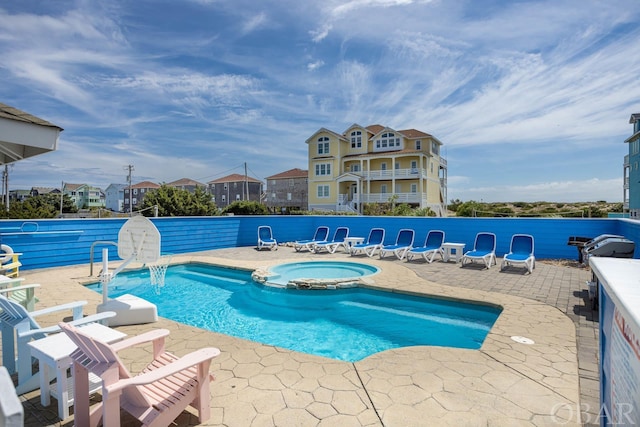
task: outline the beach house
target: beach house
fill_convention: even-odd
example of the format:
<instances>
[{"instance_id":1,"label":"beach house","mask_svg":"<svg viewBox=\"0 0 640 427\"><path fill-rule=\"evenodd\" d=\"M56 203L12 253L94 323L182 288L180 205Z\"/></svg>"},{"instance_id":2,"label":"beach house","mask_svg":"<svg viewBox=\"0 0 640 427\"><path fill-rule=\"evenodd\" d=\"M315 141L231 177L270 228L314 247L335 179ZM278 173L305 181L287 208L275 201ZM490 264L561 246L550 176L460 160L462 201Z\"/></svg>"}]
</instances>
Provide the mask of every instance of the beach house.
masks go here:
<instances>
[{"instance_id":1,"label":"beach house","mask_svg":"<svg viewBox=\"0 0 640 427\"><path fill-rule=\"evenodd\" d=\"M441 155L442 142L432 135L416 129L397 130L377 124L364 127L354 123L341 134L322 127L307 139L309 172L308 185L309 209L313 210L362 212L364 203L405 203L413 207L429 208L438 216L446 216L447 184L447 162Z\"/></svg>"}]
</instances>

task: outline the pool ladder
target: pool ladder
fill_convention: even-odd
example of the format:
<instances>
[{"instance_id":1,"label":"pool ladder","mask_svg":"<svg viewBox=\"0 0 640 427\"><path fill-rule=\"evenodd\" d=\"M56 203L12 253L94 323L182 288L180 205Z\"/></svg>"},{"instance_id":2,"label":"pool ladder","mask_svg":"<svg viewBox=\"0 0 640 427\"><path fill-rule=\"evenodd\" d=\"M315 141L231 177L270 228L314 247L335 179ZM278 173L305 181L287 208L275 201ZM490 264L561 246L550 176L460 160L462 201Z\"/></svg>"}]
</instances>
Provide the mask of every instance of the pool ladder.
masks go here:
<instances>
[{"instance_id":1,"label":"pool ladder","mask_svg":"<svg viewBox=\"0 0 640 427\"><path fill-rule=\"evenodd\" d=\"M93 275L94 254L94 250L95 246L100 245L115 246L117 249L118 245L117 242L111 241L96 241L92 243L90 250L90 277L94 276Z\"/></svg>"}]
</instances>

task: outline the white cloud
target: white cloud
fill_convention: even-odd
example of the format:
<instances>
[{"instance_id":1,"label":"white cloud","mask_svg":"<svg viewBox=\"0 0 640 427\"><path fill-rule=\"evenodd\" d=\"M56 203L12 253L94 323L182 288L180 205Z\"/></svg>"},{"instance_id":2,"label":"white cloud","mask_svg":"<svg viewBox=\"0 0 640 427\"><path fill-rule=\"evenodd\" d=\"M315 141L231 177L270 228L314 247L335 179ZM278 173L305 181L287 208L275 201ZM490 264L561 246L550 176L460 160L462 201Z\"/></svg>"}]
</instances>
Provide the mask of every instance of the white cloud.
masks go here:
<instances>
[{"instance_id":1,"label":"white cloud","mask_svg":"<svg viewBox=\"0 0 640 427\"><path fill-rule=\"evenodd\" d=\"M460 187L458 181L468 182L467 179L458 180L454 179L449 179L450 186L448 192L449 199L459 199L465 201L471 200L489 202L511 202L515 201L534 202L538 201L559 202L582 202L593 201L622 202L622 179L605 179L593 178L588 180L576 181L564 181L542 182L523 185L495 185L484 187Z\"/></svg>"},{"instance_id":2,"label":"white cloud","mask_svg":"<svg viewBox=\"0 0 640 427\"><path fill-rule=\"evenodd\" d=\"M312 41L316 43L317 43L321 41L327 37L332 28L332 24L326 24L315 30L310 30L309 33L312 37Z\"/></svg>"},{"instance_id":3,"label":"white cloud","mask_svg":"<svg viewBox=\"0 0 640 427\"><path fill-rule=\"evenodd\" d=\"M320 60L318 60L307 64L307 68L309 71L313 71L321 67L325 64L324 61Z\"/></svg>"},{"instance_id":4,"label":"white cloud","mask_svg":"<svg viewBox=\"0 0 640 427\"><path fill-rule=\"evenodd\" d=\"M252 17L244 23L242 30L244 34L251 33L257 29L262 28L268 23L268 19L267 15L263 12L262 12Z\"/></svg>"}]
</instances>

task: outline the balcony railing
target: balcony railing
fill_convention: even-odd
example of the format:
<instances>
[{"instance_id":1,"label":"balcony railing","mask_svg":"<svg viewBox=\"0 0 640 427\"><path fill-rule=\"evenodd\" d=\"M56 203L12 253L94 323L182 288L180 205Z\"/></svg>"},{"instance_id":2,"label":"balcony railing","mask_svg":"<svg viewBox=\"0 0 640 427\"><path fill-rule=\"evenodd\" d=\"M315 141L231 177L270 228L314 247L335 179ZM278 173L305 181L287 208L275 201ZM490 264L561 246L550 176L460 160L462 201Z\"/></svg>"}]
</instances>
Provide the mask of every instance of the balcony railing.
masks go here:
<instances>
[{"instance_id":1,"label":"balcony railing","mask_svg":"<svg viewBox=\"0 0 640 427\"><path fill-rule=\"evenodd\" d=\"M417 168L408 168L404 169L399 169L379 170L365 171L353 172L359 175L366 179L373 180L381 180L402 179L412 179L425 178L427 174L426 170Z\"/></svg>"},{"instance_id":2,"label":"balcony railing","mask_svg":"<svg viewBox=\"0 0 640 427\"><path fill-rule=\"evenodd\" d=\"M630 165L629 160L629 156L628 154L624 156L624 167L628 167Z\"/></svg>"},{"instance_id":3,"label":"balcony railing","mask_svg":"<svg viewBox=\"0 0 640 427\"><path fill-rule=\"evenodd\" d=\"M388 202L393 196L397 196L395 203L421 203L422 196L421 193L410 193L374 193L362 194L358 196L354 196L354 202L371 203L384 203Z\"/></svg>"}]
</instances>

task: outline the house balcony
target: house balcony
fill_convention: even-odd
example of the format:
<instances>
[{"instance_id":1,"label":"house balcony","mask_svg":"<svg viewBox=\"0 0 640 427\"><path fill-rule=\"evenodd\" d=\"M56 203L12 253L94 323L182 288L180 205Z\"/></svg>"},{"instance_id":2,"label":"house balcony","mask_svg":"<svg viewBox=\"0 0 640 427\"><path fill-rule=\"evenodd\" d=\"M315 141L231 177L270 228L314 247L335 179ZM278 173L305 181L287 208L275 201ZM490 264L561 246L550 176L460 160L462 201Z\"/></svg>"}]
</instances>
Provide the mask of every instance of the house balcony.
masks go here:
<instances>
[{"instance_id":1,"label":"house balcony","mask_svg":"<svg viewBox=\"0 0 640 427\"><path fill-rule=\"evenodd\" d=\"M624 156L624 162L623 166L625 167L629 167L630 163L629 162L629 156L628 154Z\"/></svg>"},{"instance_id":2,"label":"house balcony","mask_svg":"<svg viewBox=\"0 0 640 427\"><path fill-rule=\"evenodd\" d=\"M623 188L625 189L629 189L629 177L625 177L624 180L624 184Z\"/></svg>"},{"instance_id":3,"label":"house balcony","mask_svg":"<svg viewBox=\"0 0 640 427\"><path fill-rule=\"evenodd\" d=\"M367 180L380 180L403 179L418 179L427 177L427 173L426 169L410 168L400 169L376 170L353 172L356 174L361 176Z\"/></svg>"}]
</instances>

